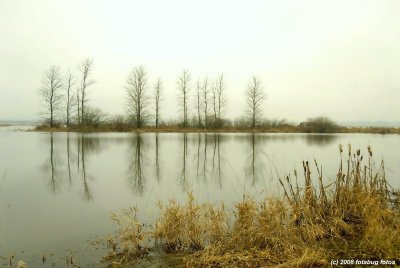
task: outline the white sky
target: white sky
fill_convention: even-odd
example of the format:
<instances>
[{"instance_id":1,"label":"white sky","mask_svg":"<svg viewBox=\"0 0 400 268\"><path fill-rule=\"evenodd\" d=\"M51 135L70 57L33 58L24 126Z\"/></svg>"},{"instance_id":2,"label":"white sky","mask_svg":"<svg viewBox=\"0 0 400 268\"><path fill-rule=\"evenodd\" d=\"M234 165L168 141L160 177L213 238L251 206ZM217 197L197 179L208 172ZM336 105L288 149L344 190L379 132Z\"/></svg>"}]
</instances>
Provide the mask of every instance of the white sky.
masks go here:
<instances>
[{"instance_id":1,"label":"white sky","mask_svg":"<svg viewBox=\"0 0 400 268\"><path fill-rule=\"evenodd\" d=\"M264 115L269 118L283 118L298 122L314 116L325 115L337 121L400 121L400 0L290 1L214 1L210 0L198 1L177 0L163 1L126 1L38 0L34 1L0 0L0 120L38 119L41 106L38 92L43 74L52 64L60 65L64 73L69 68L76 72L78 63L88 57L94 58L94 78L98 81L90 90L90 104L112 114L125 114L126 93L123 87L126 76L132 67L142 63L146 68L151 86L160 75L164 83L163 119L178 117L176 80L185 67L192 73L193 90L196 79L206 76L212 78L222 71L227 81L228 103L226 114L230 119L244 115L245 105L244 98L247 82L252 75L260 77L264 85L267 96L265 103Z\"/></svg>"}]
</instances>

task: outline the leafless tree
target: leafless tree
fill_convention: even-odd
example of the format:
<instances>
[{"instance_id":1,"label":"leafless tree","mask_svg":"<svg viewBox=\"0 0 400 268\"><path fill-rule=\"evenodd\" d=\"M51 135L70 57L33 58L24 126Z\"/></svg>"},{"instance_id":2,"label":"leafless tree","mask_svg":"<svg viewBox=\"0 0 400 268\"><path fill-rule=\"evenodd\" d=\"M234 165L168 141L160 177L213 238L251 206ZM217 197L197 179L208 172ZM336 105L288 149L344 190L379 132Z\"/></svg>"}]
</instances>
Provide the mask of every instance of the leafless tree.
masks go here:
<instances>
[{"instance_id":1,"label":"leafless tree","mask_svg":"<svg viewBox=\"0 0 400 268\"><path fill-rule=\"evenodd\" d=\"M179 105L182 110L183 114L183 127L187 128L188 124L188 101L190 88L190 84L191 76L188 70L184 70L179 78L177 82L178 86L179 93L178 97Z\"/></svg>"},{"instance_id":2,"label":"leafless tree","mask_svg":"<svg viewBox=\"0 0 400 268\"><path fill-rule=\"evenodd\" d=\"M77 121L78 125L81 125L82 121L81 123L80 110L80 92L79 94L80 89L81 88L77 87L76 92L76 96L77 108L76 106L77 110Z\"/></svg>"},{"instance_id":3,"label":"leafless tree","mask_svg":"<svg viewBox=\"0 0 400 268\"><path fill-rule=\"evenodd\" d=\"M72 90L73 86L74 88L75 80L70 70L69 70L66 77L65 82L65 95L66 115L66 124L68 128L70 125L72 109L75 104L75 98L73 97Z\"/></svg>"},{"instance_id":4,"label":"leafless tree","mask_svg":"<svg viewBox=\"0 0 400 268\"><path fill-rule=\"evenodd\" d=\"M259 121L261 116L262 116L262 108L263 100L265 99L265 95L263 89L260 79L254 76L250 79L246 93L247 113L250 119L252 128L255 128Z\"/></svg>"},{"instance_id":5,"label":"leafless tree","mask_svg":"<svg viewBox=\"0 0 400 268\"><path fill-rule=\"evenodd\" d=\"M58 112L60 111L63 97L61 90L63 85L62 80L58 66L53 65L46 71L44 76L42 80L42 86L40 90L40 94L42 98L43 104L45 108L46 119L49 123L50 127L53 127L55 122L55 118Z\"/></svg>"},{"instance_id":6,"label":"leafless tree","mask_svg":"<svg viewBox=\"0 0 400 268\"><path fill-rule=\"evenodd\" d=\"M143 126L148 118L148 110L147 112L149 98L146 93L147 85L147 75L143 65L138 66L134 67L128 75L125 87L127 91L128 95L128 112L132 117L134 121L135 126L139 128Z\"/></svg>"},{"instance_id":7,"label":"leafless tree","mask_svg":"<svg viewBox=\"0 0 400 268\"><path fill-rule=\"evenodd\" d=\"M93 64L93 59L88 58L81 63L79 67L79 71L80 71L82 78L81 76L80 90L78 98L78 100L80 96L80 121L81 125L86 123L85 116L86 108L85 106L88 101L88 88L96 82L96 81L91 78L92 74ZM79 106L78 109L79 111Z\"/></svg>"},{"instance_id":8,"label":"leafless tree","mask_svg":"<svg viewBox=\"0 0 400 268\"><path fill-rule=\"evenodd\" d=\"M208 126L208 116L209 110L210 94L209 83L207 77L205 77L203 81L201 93L202 97L202 107L204 115L204 127L207 128Z\"/></svg>"},{"instance_id":9,"label":"leafless tree","mask_svg":"<svg viewBox=\"0 0 400 268\"><path fill-rule=\"evenodd\" d=\"M226 101L226 83L224 79L223 73L221 73L217 78L215 82L213 87L214 105L214 111L216 122L216 126L219 127L221 126L221 122L224 109L225 109Z\"/></svg>"},{"instance_id":10,"label":"leafless tree","mask_svg":"<svg viewBox=\"0 0 400 268\"><path fill-rule=\"evenodd\" d=\"M197 122L197 126L200 127L201 125L201 106L202 108L201 99L201 85L199 80L197 80L196 87L196 100L195 98L197 114L198 119Z\"/></svg>"},{"instance_id":11,"label":"leafless tree","mask_svg":"<svg viewBox=\"0 0 400 268\"><path fill-rule=\"evenodd\" d=\"M158 79L155 86L154 91L155 110L155 124L157 128L159 124L160 103L162 99L161 91L162 87L162 83L160 78L158 78Z\"/></svg>"},{"instance_id":12,"label":"leafless tree","mask_svg":"<svg viewBox=\"0 0 400 268\"><path fill-rule=\"evenodd\" d=\"M216 87L214 83L211 87L212 97L211 95L212 100L212 104L213 120L213 127L217 126L216 125L217 119L217 102L216 91Z\"/></svg>"}]
</instances>

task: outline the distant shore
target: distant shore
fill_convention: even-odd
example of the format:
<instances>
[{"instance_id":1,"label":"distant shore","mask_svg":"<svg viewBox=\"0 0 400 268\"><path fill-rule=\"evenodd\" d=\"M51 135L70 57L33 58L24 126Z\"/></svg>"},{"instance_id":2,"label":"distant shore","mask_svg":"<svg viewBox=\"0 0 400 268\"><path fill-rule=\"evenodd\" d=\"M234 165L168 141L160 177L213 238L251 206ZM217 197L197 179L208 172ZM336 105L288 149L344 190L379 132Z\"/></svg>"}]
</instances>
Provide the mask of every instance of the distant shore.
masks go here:
<instances>
[{"instance_id":1,"label":"distant shore","mask_svg":"<svg viewBox=\"0 0 400 268\"><path fill-rule=\"evenodd\" d=\"M70 128L59 126L61 127L51 127L40 125L29 131L48 132L125 132L148 133L316 133L324 134L347 133L355 133L378 134L400 134L400 128L388 127L339 127L337 130L328 132L314 132L304 131L304 129L300 127L291 127L269 128L239 128L235 127L215 128L201 128L189 127L185 128L176 126L149 127L135 128L134 127L118 128L105 126L97 127L70 127Z\"/></svg>"}]
</instances>

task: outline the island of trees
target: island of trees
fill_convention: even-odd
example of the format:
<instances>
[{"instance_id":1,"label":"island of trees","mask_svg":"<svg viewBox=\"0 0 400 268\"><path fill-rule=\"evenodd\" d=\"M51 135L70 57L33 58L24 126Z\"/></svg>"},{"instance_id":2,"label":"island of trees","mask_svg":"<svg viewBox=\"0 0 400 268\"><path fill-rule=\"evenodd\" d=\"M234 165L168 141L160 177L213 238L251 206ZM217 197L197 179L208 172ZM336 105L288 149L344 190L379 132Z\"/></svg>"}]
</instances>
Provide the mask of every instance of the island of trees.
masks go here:
<instances>
[{"instance_id":1,"label":"island of trees","mask_svg":"<svg viewBox=\"0 0 400 268\"><path fill-rule=\"evenodd\" d=\"M249 79L244 95L246 107L242 117L232 120L227 119L224 114L227 103L227 83L222 72L213 79L206 77L194 81L189 70L183 70L176 81L177 108L180 112L180 119L164 121L161 117L163 94L163 82L159 76L154 85L150 85L148 81L148 75L144 66L140 65L133 67L127 75L124 85L126 92L127 109L125 115L109 116L100 109L89 105L89 92L96 81L93 76L93 59L88 58L80 63L75 74L70 70L65 74L61 73L59 66L53 65L46 70L43 76L40 89L40 94L43 107L42 113L44 121L42 125L38 126L36 130L63 131L162 131L190 132L207 131L240 132L244 131L259 132L294 132L317 133L352 132L387 133L400 133L400 128L350 128L342 127L326 116L318 116L307 120L297 125L286 120L266 119L262 112L266 97L265 89L260 78L254 76ZM195 106L189 111L189 103L194 101Z\"/></svg>"}]
</instances>

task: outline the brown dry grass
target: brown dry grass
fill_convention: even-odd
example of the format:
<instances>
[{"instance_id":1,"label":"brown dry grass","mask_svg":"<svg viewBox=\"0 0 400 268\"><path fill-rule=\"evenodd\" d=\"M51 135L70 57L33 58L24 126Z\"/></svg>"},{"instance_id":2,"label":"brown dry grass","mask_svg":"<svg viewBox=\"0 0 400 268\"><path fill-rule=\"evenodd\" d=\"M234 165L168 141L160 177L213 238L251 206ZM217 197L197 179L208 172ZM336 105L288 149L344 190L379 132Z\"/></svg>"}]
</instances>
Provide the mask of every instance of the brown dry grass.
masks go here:
<instances>
[{"instance_id":1,"label":"brown dry grass","mask_svg":"<svg viewBox=\"0 0 400 268\"><path fill-rule=\"evenodd\" d=\"M316 179L311 178L311 164L303 161L304 187L300 188L296 181L292 181L289 176L280 180L284 193L284 198L267 198L260 203L248 198L237 204L233 216L233 225L229 226L228 221L229 216L223 207L217 208L210 204L197 204L190 193L187 204L181 205L171 200L165 207L160 203L161 214L155 226L150 226L145 232L136 217L136 210L132 210L124 216L112 216L121 227L115 238L111 238L113 247L111 257L115 266L142 258L150 251L152 246L143 245L147 236L166 253L184 253L184 262L187 267L317 267L329 265L329 260L342 258L361 259L392 259L400 256L400 227L399 190L389 189L385 176L383 163L375 170L371 148L364 159L359 150L353 152L349 145L347 154L343 157L343 149L340 145L340 161L336 178L328 185L323 180L319 165L314 161Z\"/></svg>"}]
</instances>

